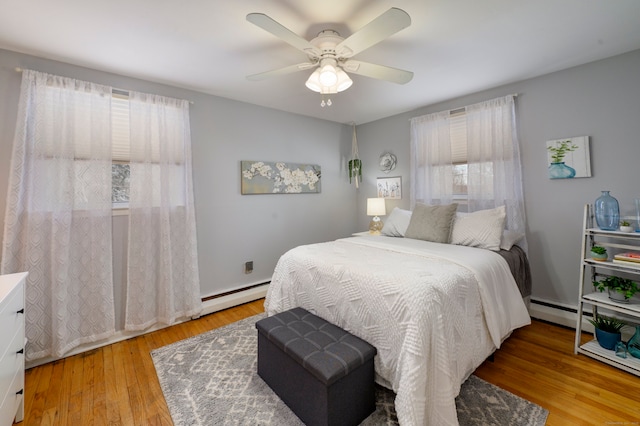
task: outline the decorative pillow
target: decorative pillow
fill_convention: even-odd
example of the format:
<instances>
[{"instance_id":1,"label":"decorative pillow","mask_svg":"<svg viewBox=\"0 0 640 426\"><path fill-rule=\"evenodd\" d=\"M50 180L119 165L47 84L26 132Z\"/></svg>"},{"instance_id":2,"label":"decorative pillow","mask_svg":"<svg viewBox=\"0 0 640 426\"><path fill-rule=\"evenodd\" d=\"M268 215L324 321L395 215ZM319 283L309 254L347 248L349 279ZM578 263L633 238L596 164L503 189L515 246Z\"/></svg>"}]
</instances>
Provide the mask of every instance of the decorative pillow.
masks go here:
<instances>
[{"instance_id":1,"label":"decorative pillow","mask_svg":"<svg viewBox=\"0 0 640 426\"><path fill-rule=\"evenodd\" d=\"M451 230L453 221L457 207L456 203L448 205L439 205L431 206L423 204L417 204L413 210L409 224L405 233L405 237L440 243L448 243L450 238Z\"/></svg>"},{"instance_id":2,"label":"decorative pillow","mask_svg":"<svg viewBox=\"0 0 640 426\"><path fill-rule=\"evenodd\" d=\"M510 250L512 246L522 239L526 235L520 232L512 231L505 230L502 235L500 249L506 250Z\"/></svg>"},{"instance_id":3,"label":"decorative pillow","mask_svg":"<svg viewBox=\"0 0 640 426\"><path fill-rule=\"evenodd\" d=\"M482 248L495 251L499 251L503 232L506 213L505 207L501 206L494 209L482 210L466 214L458 214L455 219L451 236L451 243L454 244Z\"/></svg>"},{"instance_id":4,"label":"decorative pillow","mask_svg":"<svg viewBox=\"0 0 640 426\"><path fill-rule=\"evenodd\" d=\"M410 221L412 213L411 211L402 209L395 207L385 222L381 231L381 235L396 237L404 237L405 233Z\"/></svg>"}]
</instances>

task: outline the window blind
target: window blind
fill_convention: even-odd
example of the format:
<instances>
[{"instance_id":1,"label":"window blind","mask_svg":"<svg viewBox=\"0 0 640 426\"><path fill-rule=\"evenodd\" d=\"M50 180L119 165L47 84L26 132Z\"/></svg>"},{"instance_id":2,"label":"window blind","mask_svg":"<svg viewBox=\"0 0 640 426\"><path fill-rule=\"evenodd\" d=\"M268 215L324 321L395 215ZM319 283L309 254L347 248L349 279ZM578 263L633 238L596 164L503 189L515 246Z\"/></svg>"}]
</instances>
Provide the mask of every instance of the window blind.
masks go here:
<instances>
[{"instance_id":1,"label":"window blind","mask_svg":"<svg viewBox=\"0 0 640 426\"><path fill-rule=\"evenodd\" d=\"M129 100L127 95L116 93L112 93L111 115L112 119L112 160L115 162L129 162L130 158L130 137L129 114Z\"/></svg>"},{"instance_id":2,"label":"window blind","mask_svg":"<svg viewBox=\"0 0 640 426\"><path fill-rule=\"evenodd\" d=\"M451 154L452 164L467 164L467 137L466 114L464 110L458 110L451 113L449 118L450 128L451 150Z\"/></svg>"}]
</instances>

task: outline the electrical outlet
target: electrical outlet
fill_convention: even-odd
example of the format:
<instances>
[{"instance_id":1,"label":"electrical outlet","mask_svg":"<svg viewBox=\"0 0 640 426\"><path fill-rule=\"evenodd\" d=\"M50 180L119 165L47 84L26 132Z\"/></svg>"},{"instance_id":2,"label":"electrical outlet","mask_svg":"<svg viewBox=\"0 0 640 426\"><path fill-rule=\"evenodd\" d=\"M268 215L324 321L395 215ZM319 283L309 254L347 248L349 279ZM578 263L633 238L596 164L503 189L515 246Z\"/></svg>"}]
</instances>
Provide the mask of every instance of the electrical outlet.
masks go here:
<instances>
[{"instance_id":1,"label":"electrical outlet","mask_svg":"<svg viewBox=\"0 0 640 426\"><path fill-rule=\"evenodd\" d=\"M253 272L253 261L249 261L245 262L245 274L249 274Z\"/></svg>"}]
</instances>

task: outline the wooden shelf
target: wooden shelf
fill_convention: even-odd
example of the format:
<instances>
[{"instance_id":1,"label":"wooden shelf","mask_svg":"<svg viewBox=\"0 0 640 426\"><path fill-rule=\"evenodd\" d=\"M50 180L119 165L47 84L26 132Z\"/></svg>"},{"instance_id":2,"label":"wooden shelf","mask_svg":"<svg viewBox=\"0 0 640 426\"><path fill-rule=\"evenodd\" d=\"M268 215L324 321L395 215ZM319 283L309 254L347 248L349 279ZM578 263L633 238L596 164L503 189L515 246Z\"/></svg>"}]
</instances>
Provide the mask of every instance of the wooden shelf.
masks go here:
<instances>
[{"instance_id":1,"label":"wooden shelf","mask_svg":"<svg viewBox=\"0 0 640 426\"><path fill-rule=\"evenodd\" d=\"M627 353L627 358L623 358L616 356L615 351L606 349L600 346L598 342L594 339L579 347L578 352L615 366L631 373L638 375L640 375L640 359L632 357L631 355Z\"/></svg>"},{"instance_id":2,"label":"wooden shelf","mask_svg":"<svg viewBox=\"0 0 640 426\"><path fill-rule=\"evenodd\" d=\"M582 296L584 302L596 305L602 307L634 316L640 316L640 303L635 297L628 303L618 303L609 299L608 294L603 292L593 292Z\"/></svg>"},{"instance_id":3,"label":"wooden shelf","mask_svg":"<svg viewBox=\"0 0 640 426\"><path fill-rule=\"evenodd\" d=\"M574 352L583 354L636 375L640 377L640 360L627 353L627 358L622 358L615 355L615 351L604 349L594 340L581 345L582 324L585 313L585 305L590 306L593 316L598 315L598 309L603 309L630 325L640 323L640 299L639 295L634 296L628 303L622 303L611 300L606 292L593 291L593 281L597 279L597 275L604 275L617 273L631 278L636 281L640 280L640 265L616 263L611 260L603 261L597 261L588 257L590 249L595 245L613 249L640 251L640 232L628 233L617 231L605 231L593 227L594 219L591 205L586 204L584 210L582 244L581 248L579 305L577 319ZM616 250L611 250L608 255L612 256Z\"/></svg>"}]
</instances>

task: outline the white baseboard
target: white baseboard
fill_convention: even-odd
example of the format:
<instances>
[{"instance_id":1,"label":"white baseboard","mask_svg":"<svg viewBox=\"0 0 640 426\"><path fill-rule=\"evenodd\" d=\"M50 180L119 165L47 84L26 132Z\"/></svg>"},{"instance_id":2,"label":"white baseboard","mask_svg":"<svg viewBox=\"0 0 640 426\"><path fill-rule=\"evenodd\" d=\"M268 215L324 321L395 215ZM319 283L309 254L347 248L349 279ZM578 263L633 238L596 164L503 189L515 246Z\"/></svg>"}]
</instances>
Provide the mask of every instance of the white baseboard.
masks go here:
<instances>
[{"instance_id":1,"label":"white baseboard","mask_svg":"<svg viewBox=\"0 0 640 426\"><path fill-rule=\"evenodd\" d=\"M577 309L575 306L571 306L536 298L532 298L529 308L530 316L534 318L546 321L575 329L577 318Z\"/></svg>"},{"instance_id":2,"label":"white baseboard","mask_svg":"<svg viewBox=\"0 0 640 426\"><path fill-rule=\"evenodd\" d=\"M537 298L532 298L529 308L530 316L533 318L549 322L570 328L576 330L577 314L577 307L575 306L549 301ZM588 332L593 332L593 327L588 321L588 317L583 316L582 321L582 330Z\"/></svg>"},{"instance_id":3,"label":"white baseboard","mask_svg":"<svg viewBox=\"0 0 640 426\"><path fill-rule=\"evenodd\" d=\"M132 332L123 330L117 332L112 336L99 342L83 345L76 348L62 357L47 357L25 362L25 368L27 369L58 360L67 357L75 355L145 334L168 327L167 325L159 324L151 327L143 331ZM205 315L265 297L267 292L268 284L264 284L250 289L208 300L202 303L203 309L201 315ZM187 321L191 318L184 318L176 321L175 325Z\"/></svg>"},{"instance_id":4,"label":"white baseboard","mask_svg":"<svg viewBox=\"0 0 640 426\"><path fill-rule=\"evenodd\" d=\"M212 299L203 302L203 310L201 315L205 315L245 303L260 299L266 296L268 284L264 284L259 286L235 293Z\"/></svg>"}]
</instances>

